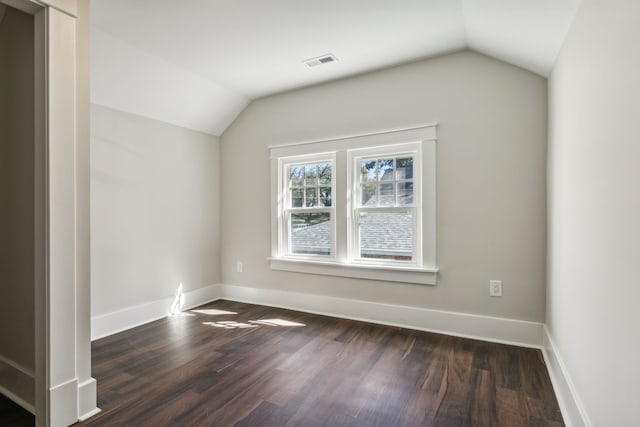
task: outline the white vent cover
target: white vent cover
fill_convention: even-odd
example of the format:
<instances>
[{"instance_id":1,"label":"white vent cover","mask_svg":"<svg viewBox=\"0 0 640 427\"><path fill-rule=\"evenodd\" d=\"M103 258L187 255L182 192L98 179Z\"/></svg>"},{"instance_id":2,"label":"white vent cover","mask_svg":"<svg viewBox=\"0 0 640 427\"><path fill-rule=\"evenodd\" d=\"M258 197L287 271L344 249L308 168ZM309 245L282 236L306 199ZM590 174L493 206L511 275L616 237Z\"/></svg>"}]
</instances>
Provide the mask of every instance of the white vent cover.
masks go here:
<instances>
[{"instance_id":1,"label":"white vent cover","mask_svg":"<svg viewBox=\"0 0 640 427\"><path fill-rule=\"evenodd\" d=\"M309 67L315 67L320 65L327 64L335 62L337 62L338 59L334 55L329 53L321 56L305 60L305 61L302 62L307 65Z\"/></svg>"}]
</instances>

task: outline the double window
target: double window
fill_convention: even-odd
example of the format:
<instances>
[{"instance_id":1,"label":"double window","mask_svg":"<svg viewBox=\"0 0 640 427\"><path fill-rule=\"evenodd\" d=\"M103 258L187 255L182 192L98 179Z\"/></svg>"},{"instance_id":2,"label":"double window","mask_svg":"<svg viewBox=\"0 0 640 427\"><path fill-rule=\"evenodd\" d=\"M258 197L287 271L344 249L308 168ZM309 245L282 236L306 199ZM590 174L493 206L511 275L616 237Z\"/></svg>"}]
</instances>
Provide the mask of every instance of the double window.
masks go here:
<instances>
[{"instance_id":1,"label":"double window","mask_svg":"<svg viewBox=\"0 0 640 427\"><path fill-rule=\"evenodd\" d=\"M435 128L429 127L310 143L271 147L272 169L272 247L271 266L275 269L385 280L435 284L435 139Z\"/></svg>"}]
</instances>

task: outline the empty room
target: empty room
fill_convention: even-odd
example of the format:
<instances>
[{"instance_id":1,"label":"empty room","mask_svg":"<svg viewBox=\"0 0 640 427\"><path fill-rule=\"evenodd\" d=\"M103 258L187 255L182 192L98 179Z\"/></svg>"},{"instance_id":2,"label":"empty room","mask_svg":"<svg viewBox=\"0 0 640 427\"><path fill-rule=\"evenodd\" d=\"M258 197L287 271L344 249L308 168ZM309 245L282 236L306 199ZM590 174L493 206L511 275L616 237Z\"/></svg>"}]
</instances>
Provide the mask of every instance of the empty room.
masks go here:
<instances>
[{"instance_id":1,"label":"empty room","mask_svg":"<svg viewBox=\"0 0 640 427\"><path fill-rule=\"evenodd\" d=\"M639 425L640 283L637 267L640 257L640 78L640 2L633 0L347 0L343 1L243 0L0 0L0 426L507 426L631 427Z\"/></svg>"}]
</instances>

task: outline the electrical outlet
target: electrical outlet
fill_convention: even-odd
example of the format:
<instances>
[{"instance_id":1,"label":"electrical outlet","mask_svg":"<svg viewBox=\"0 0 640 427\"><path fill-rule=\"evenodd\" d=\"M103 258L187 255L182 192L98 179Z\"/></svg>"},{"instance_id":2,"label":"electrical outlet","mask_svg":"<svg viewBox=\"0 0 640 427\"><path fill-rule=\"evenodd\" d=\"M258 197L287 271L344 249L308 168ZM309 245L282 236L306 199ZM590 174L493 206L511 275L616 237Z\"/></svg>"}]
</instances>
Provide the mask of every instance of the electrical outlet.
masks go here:
<instances>
[{"instance_id":1,"label":"electrical outlet","mask_svg":"<svg viewBox=\"0 0 640 427\"><path fill-rule=\"evenodd\" d=\"M502 281L500 280L490 280L490 284L489 295L492 297L501 297L502 295Z\"/></svg>"},{"instance_id":2,"label":"electrical outlet","mask_svg":"<svg viewBox=\"0 0 640 427\"><path fill-rule=\"evenodd\" d=\"M237 271L238 273L242 273L243 271L243 263L240 261L238 261L237 264Z\"/></svg>"}]
</instances>

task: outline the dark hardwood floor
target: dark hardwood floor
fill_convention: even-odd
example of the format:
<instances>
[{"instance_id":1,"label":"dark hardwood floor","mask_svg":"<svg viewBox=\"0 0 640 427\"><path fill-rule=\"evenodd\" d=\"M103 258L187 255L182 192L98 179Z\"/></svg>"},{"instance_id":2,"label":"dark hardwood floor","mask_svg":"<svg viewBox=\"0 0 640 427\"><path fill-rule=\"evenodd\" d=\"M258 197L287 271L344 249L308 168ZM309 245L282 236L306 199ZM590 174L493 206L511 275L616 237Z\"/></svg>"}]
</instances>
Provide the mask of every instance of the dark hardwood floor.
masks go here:
<instances>
[{"instance_id":1,"label":"dark hardwood floor","mask_svg":"<svg viewBox=\"0 0 640 427\"><path fill-rule=\"evenodd\" d=\"M492 343L228 301L217 301L180 316L161 320L93 342L93 373L98 382L98 400L103 412L79 425L86 426L359 426L562 426L562 419L540 351Z\"/></svg>"},{"instance_id":2,"label":"dark hardwood floor","mask_svg":"<svg viewBox=\"0 0 640 427\"><path fill-rule=\"evenodd\" d=\"M540 351L523 348L234 302L217 301L180 316L164 319L93 342L93 374L98 382L98 403L103 412L76 426L209 426L346 426L386 427L395 426L564 426Z\"/></svg>"},{"instance_id":3,"label":"dark hardwood floor","mask_svg":"<svg viewBox=\"0 0 640 427\"><path fill-rule=\"evenodd\" d=\"M0 394L0 426L5 427L31 427L35 426L35 417L29 412L13 402L4 395Z\"/></svg>"}]
</instances>

